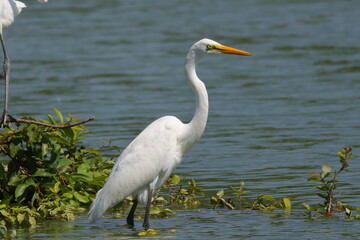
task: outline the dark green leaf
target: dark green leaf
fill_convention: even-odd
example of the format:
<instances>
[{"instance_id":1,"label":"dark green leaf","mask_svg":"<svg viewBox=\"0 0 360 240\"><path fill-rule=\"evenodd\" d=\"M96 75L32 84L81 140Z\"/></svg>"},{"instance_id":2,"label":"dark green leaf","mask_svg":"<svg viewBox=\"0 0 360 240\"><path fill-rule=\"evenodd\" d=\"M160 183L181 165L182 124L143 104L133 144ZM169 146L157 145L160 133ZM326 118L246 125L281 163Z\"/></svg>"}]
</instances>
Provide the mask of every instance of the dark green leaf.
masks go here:
<instances>
[{"instance_id":1,"label":"dark green leaf","mask_svg":"<svg viewBox=\"0 0 360 240\"><path fill-rule=\"evenodd\" d=\"M326 194L318 193L317 194L318 196L325 199L327 198L327 195Z\"/></svg>"},{"instance_id":2,"label":"dark green leaf","mask_svg":"<svg viewBox=\"0 0 360 240\"><path fill-rule=\"evenodd\" d=\"M44 143L43 143L41 148L42 154L41 152L43 158L48 152L49 150L49 148L48 144Z\"/></svg>"},{"instance_id":3,"label":"dark green leaf","mask_svg":"<svg viewBox=\"0 0 360 240\"><path fill-rule=\"evenodd\" d=\"M5 178L6 174L5 176L5 170L4 166L0 161L0 179L1 179Z\"/></svg>"},{"instance_id":4,"label":"dark green leaf","mask_svg":"<svg viewBox=\"0 0 360 240\"><path fill-rule=\"evenodd\" d=\"M52 170L50 169L38 168L34 175L32 176L37 177L51 177L55 175L56 174L54 174L48 171Z\"/></svg>"},{"instance_id":5,"label":"dark green leaf","mask_svg":"<svg viewBox=\"0 0 360 240\"><path fill-rule=\"evenodd\" d=\"M23 174L15 174L11 176L9 182L7 183L11 186L16 186L18 183L22 181L26 178L27 178L27 176Z\"/></svg>"},{"instance_id":6,"label":"dark green leaf","mask_svg":"<svg viewBox=\"0 0 360 240\"><path fill-rule=\"evenodd\" d=\"M33 186L37 186L37 185L32 178L27 178L25 181L17 186L15 192L15 197L17 198L23 194L28 187Z\"/></svg>"},{"instance_id":7,"label":"dark green leaf","mask_svg":"<svg viewBox=\"0 0 360 240\"><path fill-rule=\"evenodd\" d=\"M10 156L11 158L15 158L18 152L22 149L20 145L19 144L15 145L12 143L10 145Z\"/></svg>"}]
</instances>

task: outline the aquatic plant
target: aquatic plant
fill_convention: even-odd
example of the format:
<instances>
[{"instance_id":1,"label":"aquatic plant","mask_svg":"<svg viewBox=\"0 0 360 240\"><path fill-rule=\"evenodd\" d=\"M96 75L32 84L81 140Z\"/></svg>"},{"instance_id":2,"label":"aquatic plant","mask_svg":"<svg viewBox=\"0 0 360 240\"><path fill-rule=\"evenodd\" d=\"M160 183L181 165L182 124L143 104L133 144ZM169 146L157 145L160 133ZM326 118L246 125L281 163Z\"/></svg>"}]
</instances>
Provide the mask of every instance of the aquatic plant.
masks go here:
<instances>
[{"instance_id":1,"label":"aquatic plant","mask_svg":"<svg viewBox=\"0 0 360 240\"><path fill-rule=\"evenodd\" d=\"M87 128L82 124L78 125L78 118L72 115L64 119L60 111L54 109L57 119L49 115L48 120L31 118L23 119L26 121L35 123L16 127L3 129L0 133L0 156L4 158L0 165L0 225L5 228L20 226L36 226L36 219L47 219L52 218L62 220L69 220L74 219L76 213L85 209L92 200L97 192L102 186L113 164L111 160L103 157L98 149L88 148L81 142L84 134L88 132ZM55 128L51 126L60 126Z\"/></svg>"},{"instance_id":2,"label":"aquatic plant","mask_svg":"<svg viewBox=\"0 0 360 240\"><path fill-rule=\"evenodd\" d=\"M316 188L320 191L316 194L325 201L316 205L311 205L307 203L303 203L303 205L306 209L305 215L309 217L320 215L330 216L334 216L334 213L339 212L345 212L345 216L349 218L356 219L360 219L360 213L352 217L352 210L359 210L358 208L345 204L339 198L335 199L336 194L335 191L337 185L339 174L344 171L349 171L348 169L349 165L348 161L352 158L352 147L344 147L338 154L340 165L341 165L339 169L332 172L332 168L330 164L327 163L323 164L321 172L310 172L311 176L307 179L320 184Z\"/></svg>"},{"instance_id":3,"label":"aquatic plant","mask_svg":"<svg viewBox=\"0 0 360 240\"><path fill-rule=\"evenodd\" d=\"M210 203L213 209L215 209L220 206L221 207L225 207L231 210L253 210L268 211L272 211L278 209L282 209L287 211L291 210L291 202L290 198L286 197L276 199L270 195L266 195L262 194L258 195L256 199L252 200L249 198L245 198L244 195L249 192L244 189L245 184L241 180L239 188L231 187L233 193L236 197L235 201L231 198L224 198L225 190L221 190L216 193L216 196L212 196L210 199Z\"/></svg>"},{"instance_id":4,"label":"aquatic plant","mask_svg":"<svg viewBox=\"0 0 360 240\"><path fill-rule=\"evenodd\" d=\"M181 177L175 174L172 174L168 179L160 190L163 192L168 192L168 198L171 204L179 206L179 205L187 207L191 207L200 204L200 201L195 197L200 196L204 196L204 192L202 192L202 188L197 186L196 180L192 179L187 181L187 186L184 186L184 182L187 176Z\"/></svg>"}]
</instances>

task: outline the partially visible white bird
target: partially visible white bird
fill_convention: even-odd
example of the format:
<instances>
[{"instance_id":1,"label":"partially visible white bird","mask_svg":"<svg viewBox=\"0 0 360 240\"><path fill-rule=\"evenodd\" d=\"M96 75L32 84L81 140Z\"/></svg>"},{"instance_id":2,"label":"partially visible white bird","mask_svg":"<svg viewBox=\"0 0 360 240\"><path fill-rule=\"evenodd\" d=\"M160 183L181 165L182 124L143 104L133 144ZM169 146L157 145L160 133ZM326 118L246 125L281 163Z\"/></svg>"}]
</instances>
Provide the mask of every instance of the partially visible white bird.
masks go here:
<instances>
[{"instance_id":1,"label":"partially visible white bird","mask_svg":"<svg viewBox=\"0 0 360 240\"><path fill-rule=\"evenodd\" d=\"M26 5L22 2L14 0L0 0L0 39L3 51L4 59L3 70L4 68L5 88L5 97L3 114L1 120L0 124L5 124L9 120L17 121L8 113L8 96L10 76L10 60L6 50L5 43L3 36L3 29L9 27L14 21L16 16L19 15L22 10ZM39 2L44 3L49 0L38 0Z\"/></svg>"},{"instance_id":2,"label":"partially visible white bird","mask_svg":"<svg viewBox=\"0 0 360 240\"><path fill-rule=\"evenodd\" d=\"M190 49L186 57L185 70L189 85L193 88L197 102L194 116L190 122L184 124L177 118L173 116L166 116L154 121L137 136L120 155L113 168L104 187L98 192L88 214L90 222L94 222L101 217L108 208L112 207L127 197L132 194L134 198L133 204L127 218L127 224L134 226L134 214L138 203L146 204L145 216L143 226L145 229L149 229L149 215L151 200L153 195L162 185L181 161L182 155L190 149L200 138L205 128L208 116L208 97L206 88L203 82L197 77L196 70L196 64L203 56L217 53L233 54L251 56L251 54L247 52L222 45L210 39L202 39L194 44Z\"/></svg>"}]
</instances>

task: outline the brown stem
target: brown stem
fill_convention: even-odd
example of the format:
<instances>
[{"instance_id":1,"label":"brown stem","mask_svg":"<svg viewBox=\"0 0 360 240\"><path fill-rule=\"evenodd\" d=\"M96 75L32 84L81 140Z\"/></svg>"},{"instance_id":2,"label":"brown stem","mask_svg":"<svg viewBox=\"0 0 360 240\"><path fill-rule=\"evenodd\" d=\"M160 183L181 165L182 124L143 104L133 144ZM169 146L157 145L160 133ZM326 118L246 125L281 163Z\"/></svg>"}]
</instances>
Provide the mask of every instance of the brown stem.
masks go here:
<instances>
[{"instance_id":1,"label":"brown stem","mask_svg":"<svg viewBox=\"0 0 360 240\"><path fill-rule=\"evenodd\" d=\"M68 128L83 124L87 122L91 121L95 119L95 117L91 117L87 119L79 122L78 123L70 124L57 125L49 124L32 120L21 119L17 119L15 120L19 123L32 124L43 126L44 126L56 129L61 129ZM6 121L9 122L11 121Z\"/></svg>"},{"instance_id":2,"label":"brown stem","mask_svg":"<svg viewBox=\"0 0 360 240\"><path fill-rule=\"evenodd\" d=\"M224 204L224 207L225 205L228 209L233 210L235 209L230 202L226 201L224 198L220 197L219 196L219 200L217 200Z\"/></svg>"},{"instance_id":3,"label":"brown stem","mask_svg":"<svg viewBox=\"0 0 360 240\"><path fill-rule=\"evenodd\" d=\"M333 195L335 184L336 179L340 172L341 172L345 169L346 163L347 165L348 156L352 149L353 148L349 147L343 149L343 153L345 153L346 154L344 159L346 160L343 162L342 163L342 167L337 172L336 170L330 186L327 196L326 201L327 199L327 203L325 208L326 212L325 214L328 216L332 216L332 209Z\"/></svg>"}]
</instances>

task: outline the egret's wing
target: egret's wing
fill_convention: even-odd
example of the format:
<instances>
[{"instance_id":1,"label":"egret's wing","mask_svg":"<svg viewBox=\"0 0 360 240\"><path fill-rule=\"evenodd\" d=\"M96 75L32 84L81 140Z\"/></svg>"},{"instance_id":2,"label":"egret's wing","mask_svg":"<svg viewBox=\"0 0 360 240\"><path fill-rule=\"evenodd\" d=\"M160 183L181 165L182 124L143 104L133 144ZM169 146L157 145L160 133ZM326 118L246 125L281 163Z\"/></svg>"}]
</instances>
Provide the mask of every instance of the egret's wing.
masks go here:
<instances>
[{"instance_id":1,"label":"egret's wing","mask_svg":"<svg viewBox=\"0 0 360 240\"><path fill-rule=\"evenodd\" d=\"M180 121L173 117L164 117L155 121L151 124L131 142L127 148L122 153L116 162L105 185L98 193L89 213L89 217L90 221L94 221L98 218L109 208L115 205L131 194L147 189L151 183L157 180L160 174L166 172L170 168L174 168L175 164L171 164L177 156L177 127Z\"/></svg>"},{"instance_id":2,"label":"egret's wing","mask_svg":"<svg viewBox=\"0 0 360 240\"><path fill-rule=\"evenodd\" d=\"M7 27L11 25L14 21L15 17L21 12L22 8L25 8L26 6L23 2L12 0L0 0L0 5L2 4L0 11L1 29L0 33L2 33L2 29Z\"/></svg>"}]
</instances>

